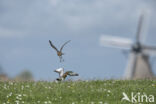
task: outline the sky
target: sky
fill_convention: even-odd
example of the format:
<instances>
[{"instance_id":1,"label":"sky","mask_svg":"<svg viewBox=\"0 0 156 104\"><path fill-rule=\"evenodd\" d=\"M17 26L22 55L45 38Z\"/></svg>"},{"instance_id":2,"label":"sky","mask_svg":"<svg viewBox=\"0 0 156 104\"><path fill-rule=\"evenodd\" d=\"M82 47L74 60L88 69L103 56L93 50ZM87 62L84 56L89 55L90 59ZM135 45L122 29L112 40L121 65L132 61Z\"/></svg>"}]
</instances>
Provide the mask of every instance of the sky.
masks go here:
<instances>
[{"instance_id":1,"label":"sky","mask_svg":"<svg viewBox=\"0 0 156 104\"><path fill-rule=\"evenodd\" d=\"M154 12L156 10L155 6L156 4L155 0L87 0L12 0L0 0L0 64L3 69L3 71L11 77L14 77L20 73L24 70L28 70L32 72L33 75L36 80L54 80L58 75L52 71L56 69L62 67L66 70L71 70L80 74L79 79L100 79L121 78L124 74L127 63L128 57L128 53L125 55L120 49L105 47L100 46L99 40L101 35L107 35L128 38L133 40L135 36L138 21L141 11L145 10L149 11L149 22L147 34L145 44L156 46L156 19L155 21L156 15ZM62 63L60 63L55 51L50 46L48 42L50 40L59 48L65 41L71 40L71 42L66 45L63 50L65 54L63 57L65 61ZM151 57L150 61L154 72L156 75L156 61L154 57Z\"/></svg>"}]
</instances>

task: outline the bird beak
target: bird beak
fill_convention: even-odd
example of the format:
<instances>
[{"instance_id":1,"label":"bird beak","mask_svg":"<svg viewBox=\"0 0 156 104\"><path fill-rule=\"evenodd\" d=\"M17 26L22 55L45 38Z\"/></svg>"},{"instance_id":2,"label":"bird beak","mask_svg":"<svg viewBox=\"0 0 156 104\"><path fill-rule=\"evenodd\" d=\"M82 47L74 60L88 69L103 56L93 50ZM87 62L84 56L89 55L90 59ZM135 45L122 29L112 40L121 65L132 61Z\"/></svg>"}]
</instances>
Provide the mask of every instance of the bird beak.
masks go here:
<instances>
[{"instance_id":1,"label":"bird beak","mask_svg":"<svg viewBox=\"0 0 156 104\"><path fill-rule=\"evenodd\" d=\"M54 72L57 72L55 69Z\"/></svg>"}]
</instances>

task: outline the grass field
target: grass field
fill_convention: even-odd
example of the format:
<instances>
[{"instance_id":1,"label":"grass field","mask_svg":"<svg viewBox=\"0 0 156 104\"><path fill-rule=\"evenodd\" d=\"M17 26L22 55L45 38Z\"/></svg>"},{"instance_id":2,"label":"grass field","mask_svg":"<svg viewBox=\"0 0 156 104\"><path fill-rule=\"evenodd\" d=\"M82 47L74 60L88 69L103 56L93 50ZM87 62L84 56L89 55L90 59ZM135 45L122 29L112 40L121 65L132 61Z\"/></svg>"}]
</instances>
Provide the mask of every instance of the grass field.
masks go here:
<instances>
[{"instance_id":1,"label":"grass field","mask_svg":"<svg viewBox=\"0 0 156 104\"><path fill-rule=\"evenodd\" d=\"M124 92L129 96L131 96L131 92L137 93L139 92L142 94L152 95L156 97L156 81L148 80L137 80L133 81L133 80L129 81L117 80L106 80L100 81L102 80L98 80L94 81L87 81L63 82L59 83L53 82L46 82L42 81L34 82L12 82L14 81L6 82L0 82L0 104L132 104L127 101L121 101L122 97L123 97L122 93ZM139 103L142 104L146 104L145 100L144 103ZM152 104L156 104L156 100L155 103L150 103Z\"/></svg>"}]
</instances>

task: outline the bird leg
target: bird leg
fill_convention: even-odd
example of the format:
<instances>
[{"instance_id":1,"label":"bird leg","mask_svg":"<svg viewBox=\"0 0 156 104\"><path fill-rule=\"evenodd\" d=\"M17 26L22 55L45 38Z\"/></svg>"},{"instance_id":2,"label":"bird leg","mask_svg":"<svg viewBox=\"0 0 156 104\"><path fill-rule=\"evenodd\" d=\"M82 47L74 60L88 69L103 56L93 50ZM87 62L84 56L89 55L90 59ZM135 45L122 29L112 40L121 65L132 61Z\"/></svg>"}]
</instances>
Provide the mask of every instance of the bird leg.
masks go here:
<instances>
[{"instance_id":1,"label":"bird leg","mask_svg":"<svg viewBox=\"0 0 156 104\"><path fill-rule=\"evenodd\" d=\"M61 63L61 56L59 56L60 60Z\"/></svg>"},{"instance_id":2,"label":"bird leg","mask_svg":"<svg viewBox=\"0 0 156 104\"><path fill-rule=\"evenodd\" d=\"M64 62L64 58L63 60L62 56L59 56L60 60L60 62Z\"/></svg>"}]
</instances>

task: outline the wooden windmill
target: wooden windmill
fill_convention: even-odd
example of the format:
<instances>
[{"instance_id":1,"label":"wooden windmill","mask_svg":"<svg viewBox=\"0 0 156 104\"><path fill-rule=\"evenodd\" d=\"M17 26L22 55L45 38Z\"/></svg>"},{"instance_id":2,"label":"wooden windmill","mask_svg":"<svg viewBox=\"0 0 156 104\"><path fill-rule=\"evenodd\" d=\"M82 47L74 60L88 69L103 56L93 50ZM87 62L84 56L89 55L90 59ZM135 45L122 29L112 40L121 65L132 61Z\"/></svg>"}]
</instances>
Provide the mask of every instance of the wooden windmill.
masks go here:
<instances>
[{"instance_id":1,"label":"wooden windmill","mask_svg":"<svg viewBox=\"0 0 156 104\"><path fill-rule=\"evenodd\" d=\"M143 13L140 17L137 30L136 37L134 42L131 41L133 40L118 37L106 36L104 35L100 37L100 42L102 46L111 46L122 49L130 49L129 59L128 60L128 64L125 72L124 79L150 79L154 78L154 74L153 74L149 60L149 56L152 55L156 54L156 47L144 45L142 36L143 38L144 29L143 27L145 26L144 21L145 16Z\"/></svg>"}]
</instances>

